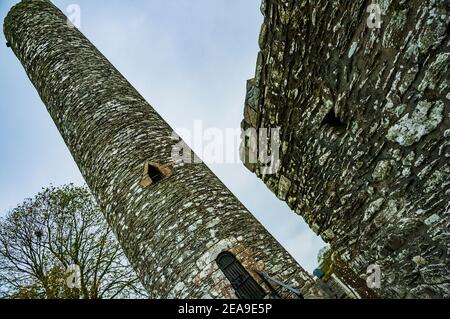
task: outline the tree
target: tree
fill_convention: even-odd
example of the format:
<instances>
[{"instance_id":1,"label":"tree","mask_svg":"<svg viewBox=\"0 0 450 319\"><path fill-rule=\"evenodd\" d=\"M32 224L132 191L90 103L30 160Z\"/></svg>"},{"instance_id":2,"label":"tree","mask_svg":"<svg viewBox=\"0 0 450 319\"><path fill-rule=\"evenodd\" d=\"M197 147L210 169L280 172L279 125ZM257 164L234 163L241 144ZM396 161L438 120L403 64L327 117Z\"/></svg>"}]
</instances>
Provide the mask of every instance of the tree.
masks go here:
<instances>
[{"instance_id":1,"label":"tree","mask_svg":"<svg viewBox=\"0 0 450 319\"><path fill-rule=\"evenodd\" d=\"M45 299L89 299L145 297L146 293L124 255L111 229L107 224L87 188L69 185L58 188L50 187L45 189L33 199L28 199L7 214L5 218L0 219L0 295L8 298Z\"/></svg>"}]
</instances>

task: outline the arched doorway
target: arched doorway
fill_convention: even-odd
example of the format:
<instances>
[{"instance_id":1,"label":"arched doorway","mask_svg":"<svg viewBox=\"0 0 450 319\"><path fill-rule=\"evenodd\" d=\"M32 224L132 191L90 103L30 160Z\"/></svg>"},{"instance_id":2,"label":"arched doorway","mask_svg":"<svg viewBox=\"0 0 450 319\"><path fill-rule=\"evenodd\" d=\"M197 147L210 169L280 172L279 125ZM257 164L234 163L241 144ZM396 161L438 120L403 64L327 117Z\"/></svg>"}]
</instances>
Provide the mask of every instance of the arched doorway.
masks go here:
<instances>
[{"instance_id":1,"label":"arched doorway","mask_svg":"<svg viewBox=\"0 0 450 319\"><path fill-rule=\"evenodd\" d=\"M263 299L267 294L263 289L236 258L232 253L227 252L223 252L217 257L216 261L219 268L224 273L227 278L231 283L234 290L235 290L236 294L239 299Z\"/></svg>"}]
</instances>

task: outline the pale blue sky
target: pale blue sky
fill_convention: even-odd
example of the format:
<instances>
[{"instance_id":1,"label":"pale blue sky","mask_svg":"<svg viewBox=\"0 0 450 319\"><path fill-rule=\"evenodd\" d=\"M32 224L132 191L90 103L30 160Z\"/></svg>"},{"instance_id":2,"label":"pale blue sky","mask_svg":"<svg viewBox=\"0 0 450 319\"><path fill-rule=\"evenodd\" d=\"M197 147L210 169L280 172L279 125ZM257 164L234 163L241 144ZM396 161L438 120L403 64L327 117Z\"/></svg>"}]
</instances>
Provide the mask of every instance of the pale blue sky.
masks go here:
<instances>
[{"instance_id":1,"label":"pale blue sky","mask_svg":"<svg viewBox=\"0 0 450 319\"><path fill-rule=\"evenodd\" d=\"M259 0L70 0L54 0L55 4L64 12L69 4L78 4L81 9L81 30L174 128L193 128L195 120L202 120L205 127L230 128L239 128L242 118L246 81L253 76L258 49L257 40L262 19ZM4 44L5 40L2 31L0 42L0 98L0 216L27 197L31 197L48 184L59 185L72 182L82 185L84 181L56 128L17 59ZM209 166L230 189L306 269L311 272L317 265L317 251L325 245L308 227L299 216L295 214L269 191L262 182L244 168L242 164L215 164ZM0 0L0 17L2 22L11 6L19 1Z\"/></svg>"}]
</instances>

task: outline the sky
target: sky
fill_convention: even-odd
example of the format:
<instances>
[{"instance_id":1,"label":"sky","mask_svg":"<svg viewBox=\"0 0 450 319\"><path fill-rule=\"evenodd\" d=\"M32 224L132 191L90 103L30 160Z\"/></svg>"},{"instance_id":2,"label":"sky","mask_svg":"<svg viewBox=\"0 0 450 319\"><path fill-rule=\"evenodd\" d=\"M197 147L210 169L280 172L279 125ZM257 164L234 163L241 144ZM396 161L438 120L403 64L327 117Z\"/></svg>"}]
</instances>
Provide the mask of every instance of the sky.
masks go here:
<instances>
[{"instance_id":1,"label":"sky","mask_svg":"<svg viewBox=\"0 0 450 319\"><path fill-rule=\"evenodd\" d=\"M260 0L68 0L53 0L55 4L67 14L72 14L68 10L74 4L80 7L80 29L92 42L132 84L172 127L192 130L200 120L204 128L238 129L242 120L246 86L246 81L254 76L258 46L258 36L263 17L260 11ZM6 47L3 32L0 34L0 217L13 208L24 199L35 195L44 187L51 185L57 186L69 183L84 185L84 180L37 93L27 77L21 65L10 49ZM228 164L209 164L210 168L269 231L295 258L310 273L317 267L317 253L326 244L312 232L300 216L294 213L267 188L264 183L246 169L242 163ZM2 23L8 11L18 0L0 0L0 16Z\"/></svg>"}]
</instances>

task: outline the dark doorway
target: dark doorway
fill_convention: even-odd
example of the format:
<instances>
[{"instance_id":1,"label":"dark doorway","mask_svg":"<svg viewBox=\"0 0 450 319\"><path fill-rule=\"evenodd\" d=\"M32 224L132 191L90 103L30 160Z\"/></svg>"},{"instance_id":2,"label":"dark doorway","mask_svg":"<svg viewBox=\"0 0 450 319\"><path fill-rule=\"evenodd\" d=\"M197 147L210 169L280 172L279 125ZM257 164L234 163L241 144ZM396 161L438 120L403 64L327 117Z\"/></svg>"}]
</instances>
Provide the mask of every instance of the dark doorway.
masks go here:
<instances>
[{"instance_id":1,"label":"dark doorway","mask_svg":"<svg viewBox=\"0 0 450 319\"><path fill-rule=\"evenodd\" d=\"M239 299L262 299L266 296L266 292L263 289L253 278L243 266L236 258L234 255L228 252L223 252L216 259L218 266L222 271L231 283L234 290L235 290L236 294Z\"/></svg>"}]
</instances>

